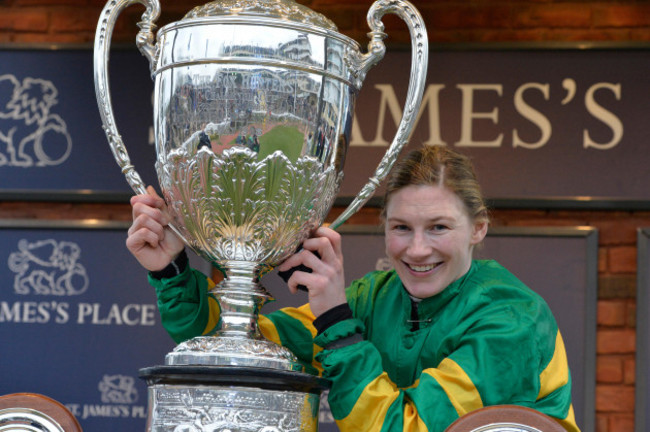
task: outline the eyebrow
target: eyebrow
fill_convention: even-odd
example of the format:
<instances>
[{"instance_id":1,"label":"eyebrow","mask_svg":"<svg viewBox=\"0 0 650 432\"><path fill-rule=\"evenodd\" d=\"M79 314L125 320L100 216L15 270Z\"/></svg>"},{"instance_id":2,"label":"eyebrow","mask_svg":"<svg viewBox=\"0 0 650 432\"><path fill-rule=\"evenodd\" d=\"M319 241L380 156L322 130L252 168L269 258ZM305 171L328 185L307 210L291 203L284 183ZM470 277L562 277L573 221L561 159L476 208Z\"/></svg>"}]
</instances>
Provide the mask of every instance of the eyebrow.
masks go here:
<instances>
[{"instance_id":1,"label":"eyebrow","mask_svg":"<svg viewBox=\"0 0 650 432\"><path fill-rule=\"evenodd\" d=\"M440 216L429 219L427 219L427 222L431 223L450 222L456 222L456 218L449 216ZM386 222L402 222L406 223L408 222L404 219L399 217L391 217L386 219Z\"/></svg>"}]
</instances>

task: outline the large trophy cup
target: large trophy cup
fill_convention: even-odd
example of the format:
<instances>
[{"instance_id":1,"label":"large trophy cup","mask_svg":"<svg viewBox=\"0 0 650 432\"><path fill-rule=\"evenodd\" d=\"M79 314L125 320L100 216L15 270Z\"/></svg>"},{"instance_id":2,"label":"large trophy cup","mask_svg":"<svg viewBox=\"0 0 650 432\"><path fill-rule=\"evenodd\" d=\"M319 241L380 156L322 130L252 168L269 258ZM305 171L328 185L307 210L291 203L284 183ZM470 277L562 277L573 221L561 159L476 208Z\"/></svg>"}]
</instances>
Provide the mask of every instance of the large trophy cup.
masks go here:
<instances>
[{"instance_id":1,"label":"large trophy cup","mask_svg":"<svg viewBox=\"0 0 650 432\"><path fill-rule=\"evenodd\" d=\"M305 373L292 352L262 337L257 326L258 311L270 297L259 282L260 276L289 257L324 220L339 190L352 123L354 103L368 69L380 61L385 51L382 18L387 12L399 15L409 26L413 50L409 88L403 116L394 139L372 177L349 206L331 226L335 229L364 204L390 169L409 136L420 108L428 59L428 45L425 27L417 10L405 0L377 0L368 13L371 40L364 55L355 41L341 34L329 19L291 0L217 0L195 8L181 20L159 29L155 45L153 32L160 10L159 0L109 0L101 14L95 40L95 87L104 128L115 158L135 193L145 193L145 186L132 165L115 123L110 96L108 74L110 42L116 20L124 8L138 2L145 7L136 44L149 61L155 85L154 112L158 180L173 220L172 228L194 252L221 268L226 276L213 291L221 309L220 329L214 335L197 337L181 344L166 356L165 366L146 368L139 373L149 383L148 431L292 432L317 430L320 392L328 386L326 380Z\"/></svg>"}]
</instances>

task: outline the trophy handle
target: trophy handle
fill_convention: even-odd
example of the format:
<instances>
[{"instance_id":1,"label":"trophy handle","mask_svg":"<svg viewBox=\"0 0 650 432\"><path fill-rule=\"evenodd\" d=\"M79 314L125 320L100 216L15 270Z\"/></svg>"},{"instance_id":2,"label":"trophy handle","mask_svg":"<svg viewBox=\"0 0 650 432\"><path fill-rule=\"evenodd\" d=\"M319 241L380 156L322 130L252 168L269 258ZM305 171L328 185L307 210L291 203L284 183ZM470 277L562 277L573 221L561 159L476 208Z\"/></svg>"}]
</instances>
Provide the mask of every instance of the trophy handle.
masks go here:
<instances>
[{"instance_id":1,"label":"trophy handle","mask_svg":"<svg viewBox=\"0 0 650 432\"><path fill-rule=\"evenodd\" d=\"M153 33L155 26L154 22L160 14L160 5L158 0L110 0L105 6L100 16L94 43L94 75L96 95L104 130L108 140L115 159L120 167L132 189L139 194L146 193L146 188L140 176L131 163L128 153L116 126L110 95L110 90L108 76L108 67L110 44L115 23L120 13L127 7L136 3L144 5L146 9L142 16L142 20L138 25L141 29L137 36L136 41L138 47L144 56L149 60L152 72L155 67L156 49L153 43L154 38Z\"/></svg>"},{"instance_id":2,"label":"trophy handle","mask_svg":"<svg viewBox=\"0 0 650 432\"><path fill-rule=\"evenodd\" d=\"M379 62L384 57L385 49L383 40L386 36L381 18L388 13L396 14L405 21L408 26L411 37L412 56L410 78L404 112L394 139L376 169L374 174L365 185L350 204L329 227L335 230L361 208L372 196L379 185L385 178L397 159L399 154L407 142L414 126L421 104L425 84L428 61L428 37L423 19L415 7L409 2L405 0L377 0L370 8L367 17L368 24L372 31L368 34L371 38L368 47L368 53L363 55L352 53L350 61L359 87L369 69Z\"/></svg>"}]
</instances>

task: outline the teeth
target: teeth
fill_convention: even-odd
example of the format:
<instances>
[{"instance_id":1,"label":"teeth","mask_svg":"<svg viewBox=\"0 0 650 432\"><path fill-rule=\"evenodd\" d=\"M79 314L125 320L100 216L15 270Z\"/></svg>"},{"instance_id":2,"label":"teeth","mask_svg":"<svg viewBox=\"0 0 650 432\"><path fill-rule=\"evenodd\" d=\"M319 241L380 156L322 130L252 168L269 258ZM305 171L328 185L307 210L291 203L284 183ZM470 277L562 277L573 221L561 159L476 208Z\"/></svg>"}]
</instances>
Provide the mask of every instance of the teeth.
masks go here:
<instances>
[{"instance_id":1,"label":"teeth","mask_svg":"<svg viewBox=\"0 0 650 432\"><path fill-rule=\"evenodd\" d=\"M412 265L408 266L415 271L420 272L425 272L431 270L437 266L437 264L429 264L431 265L420 266Z\"/></svg>"}]
</instances>

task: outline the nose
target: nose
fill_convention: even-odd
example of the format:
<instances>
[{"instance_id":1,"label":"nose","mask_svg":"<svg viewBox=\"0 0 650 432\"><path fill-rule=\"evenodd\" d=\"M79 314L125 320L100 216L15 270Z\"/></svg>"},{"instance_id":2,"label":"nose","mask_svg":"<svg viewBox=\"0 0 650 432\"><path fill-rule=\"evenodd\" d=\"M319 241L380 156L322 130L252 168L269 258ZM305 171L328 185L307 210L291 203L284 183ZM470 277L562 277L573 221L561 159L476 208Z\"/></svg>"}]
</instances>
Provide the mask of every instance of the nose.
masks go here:
<instances>
[{"instance_id":1,"label":"nose","mask_svg":"<svg viewBox=\"0 0 650 432\"><path fill-rule=\"evenodd\" d=\"M430 255L432 247L426 236L421 232L415 231L409 243L407 252L408 252L409 257L414 258L426 257L426 256Z\"/></svg>"}]
</instances>

